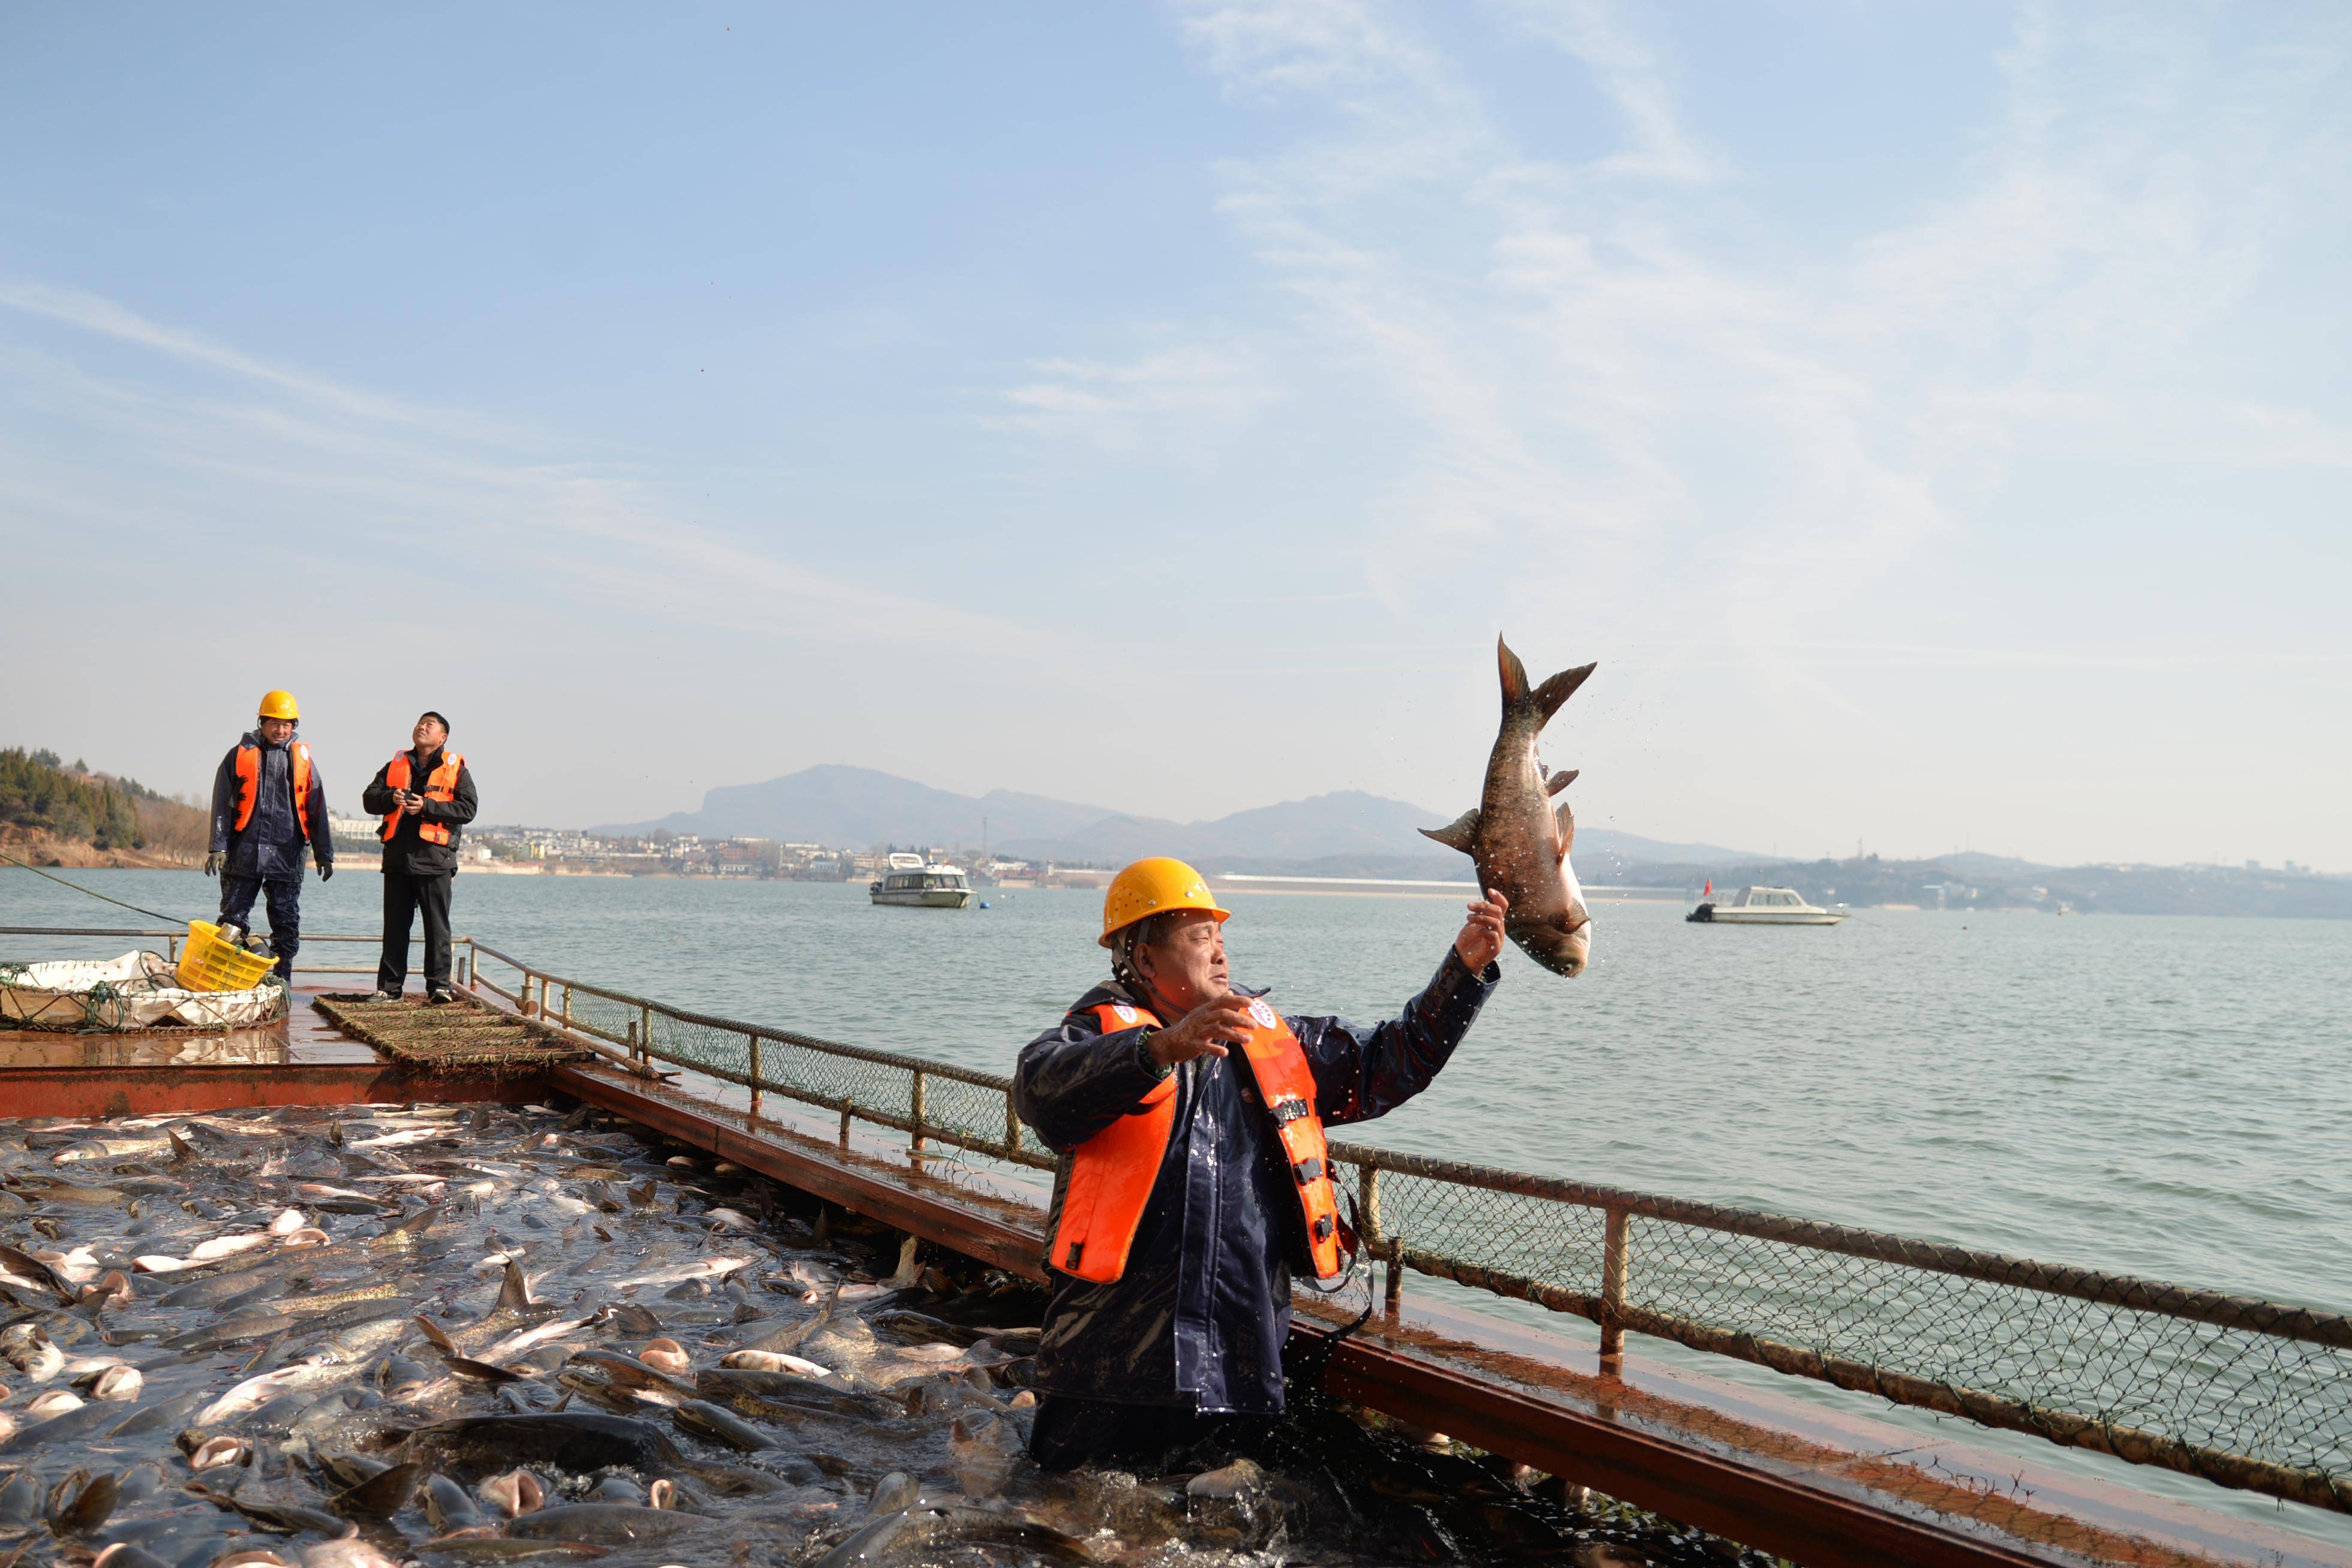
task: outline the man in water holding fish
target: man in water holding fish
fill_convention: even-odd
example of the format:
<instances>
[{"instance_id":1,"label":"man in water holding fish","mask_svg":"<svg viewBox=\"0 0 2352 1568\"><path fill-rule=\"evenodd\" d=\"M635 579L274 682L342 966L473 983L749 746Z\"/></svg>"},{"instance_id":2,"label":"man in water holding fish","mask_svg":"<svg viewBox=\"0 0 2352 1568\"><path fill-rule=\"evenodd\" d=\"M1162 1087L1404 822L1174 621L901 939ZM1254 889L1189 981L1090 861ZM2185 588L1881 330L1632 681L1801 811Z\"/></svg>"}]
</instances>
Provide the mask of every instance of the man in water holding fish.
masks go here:
<instances>
[{"instance_id":1,"label":"man in water holding fish","mask_svg":"<svg viewBox=\"0 0 2352 1568\"><path fill-rule=\"evenodd\" d=\"M1179 861L1151 858L1125 868L1108 890L1101 944L1111 950L1114 979L1092 989L1020 1055L1013 1092L1018 1113L1065 1157L1050 1221L1053 1294L1037 1363L1038 1409L1030 1452L1050 1469L1090 1462L1151 1465L1240 1418L1272 1418L1283 1410L1281 1349L1288 1331L1293 1270L1330 1280L1344 1272L1342 1231L1321 1127L1378 1117L1423 1091L1444 1065L1497 981L1508 902L1498 893L1477 901L1432 981L1395 1019L1368 1030L1331 1017L1285 1018L1229 981L1221 908L1196 871Z\"/></svg>"},{"instance_id":2,"label":"man in water holding fish","mask_svg":"<svg viewBox=\"0 0 2352 1568\"><path fill-rule=\"evenodd\" d=\"M1567 805L1550 803L1576 774L1549 772L1536 754L1539 733L1594 666L1567 670L1532 686L1519 659L1497 638L1502 710L1479 806L1429 836L1474 856L1483 894L1430 984L1393 1020L1367 1030L1335 1018L1281 1018L1261 997L1230 985L1222 927L1227 917L1193 868L1172 859L1142 860L1120 872L1108 889L1100 944L1111 951L1113 973L1020 1053L1013 1092L1017 1113L1062 1155L1049 1221L1052 1294L1036 1368L1040 1403L1030 1451L1051 1469L1090 1462L1153 1464L1234 1421L1280 1415L1293 1270L1325 1281L1342 1276L1351 1239L1341 1221L1322 1128L1381 1116L1423 1091L1444 1066L1501 975L1496 961L1507 936L1547 970L1574 977L1589 962L1591 922L1569 859L1574 823Z\"/></svg>"}]
</instances>

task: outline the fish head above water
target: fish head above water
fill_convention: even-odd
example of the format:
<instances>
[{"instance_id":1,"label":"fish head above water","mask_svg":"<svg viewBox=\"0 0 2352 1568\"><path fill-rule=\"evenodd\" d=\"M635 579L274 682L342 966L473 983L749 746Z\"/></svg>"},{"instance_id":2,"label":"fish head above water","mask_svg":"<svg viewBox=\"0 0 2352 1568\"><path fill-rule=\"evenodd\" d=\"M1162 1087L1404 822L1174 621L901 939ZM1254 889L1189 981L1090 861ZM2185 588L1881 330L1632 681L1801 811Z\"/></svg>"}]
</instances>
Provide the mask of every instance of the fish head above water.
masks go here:
<instances>
[{"instance_id":1,"label":"fish head above water","mask_svg":"<svg viewBox=\"0 0 2352 1568\"><path fill-rule=\"evenodd\" d=\"M1509 926L1508 933L1515 943L1532 959L1546 968L1567 977L1577 977L1589 964L1591 921L1580 904L1571 906L1570 917L1575 924L1547 924L1536 926Z\"/></svg>"}]
</instances>

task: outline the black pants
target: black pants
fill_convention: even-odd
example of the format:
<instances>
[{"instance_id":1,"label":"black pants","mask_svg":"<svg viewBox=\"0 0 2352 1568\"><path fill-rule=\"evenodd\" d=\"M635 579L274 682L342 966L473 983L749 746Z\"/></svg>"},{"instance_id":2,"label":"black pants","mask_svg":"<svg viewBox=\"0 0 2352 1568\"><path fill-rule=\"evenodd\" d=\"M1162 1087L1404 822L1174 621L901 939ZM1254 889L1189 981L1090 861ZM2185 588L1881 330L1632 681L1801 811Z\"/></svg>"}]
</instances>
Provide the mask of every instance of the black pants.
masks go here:
<instances>
[{"instance_id":1,"label":"black pants","mask_svg":"<svg viewBox=\"0 0 2352 1568\"><path fill-rule=\"evenodd\" d=\"M415 914L422 912L425 936L424 973L428 992L451 990L452 948L450 938L450 907L454 872L421 876L388 866L383 870L384 922L377 988L397 995L404 988L407 975L411 920Z\"/></svg>"},{"instance_id":2,"label":"black pants","mask_svg":"<svg viewBox=\"0 0 2352 1568\"><path fill-rule=\"evenodd\" d=\"M224 870L221 875L220 922L249 929L251 912L257 895L266 892L272 951L277 955L276 972L289 983L295 957L299 948L299 903L302 876L299 864L291 876L268 878L236 875Z\"/></svg>"},{"instance_id":3,"label":"black pants","mask_svg":"<svg viewBox=\"0 0 2352 1568\"><path fill-rule=\"evenodd\" d=\"M1232 1451L1245 1448L1272 1424L1273 1417L1235 1415L1204 1415L1185 1406L1124 1404L1049 1394L1042 1396L1032 1429L1029 1453L1046 1470L1065 1470L1089 1464L1160 1476L1184 1468L1210 1469L1230 1461Z\"/></svg>"}]
</instances>

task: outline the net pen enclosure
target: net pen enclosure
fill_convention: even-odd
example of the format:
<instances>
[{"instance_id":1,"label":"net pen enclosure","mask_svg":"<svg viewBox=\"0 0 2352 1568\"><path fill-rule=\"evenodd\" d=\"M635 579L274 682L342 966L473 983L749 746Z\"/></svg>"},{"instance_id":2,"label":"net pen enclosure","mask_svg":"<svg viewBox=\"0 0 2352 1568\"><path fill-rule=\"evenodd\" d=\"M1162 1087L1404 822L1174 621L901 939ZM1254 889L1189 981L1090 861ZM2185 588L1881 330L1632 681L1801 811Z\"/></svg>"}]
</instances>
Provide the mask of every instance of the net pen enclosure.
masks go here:
<instances>
[{"instance_id":1,"label":"net pen enclosure","mask_svg":"<svg viewBox=\"0 0 2352 1568\"><path fill-rule=\"evenodd\" d=\"M1365 1510L1280 1491L1238 1524L1224 1494L1129 1478L1124 1503L1022 1469L1055 1152L1015 1117L1003 1076L691 1009L547 969L469 936L457 938L456 1002L377 1001L349 988L373 938L304 936L322 967L299 970L276 1017L217 1027L0 1029L0 1534L192 1562L215 1536L281 1551L356 1535L414 1556L467 1529L516 1541L609 1530L621 1559L732 1531L820 1557L866 1530L957 1531L1040 1560L1131 1561L1161 1525L1233 1545L1278 1514L1290 1540L1356 1537ZM1497 1560L1570 1554L1599 1501L1800 1564L2352 1563L2352 1322L2336 1312L1650 1194L1339 1143L1331 1151L1360 1234L1351 1289L1294 1304L1330 1444L1422 1478L1371 1489L1374 1510L1417 1509L1423 1548ZM170 931L7 927L0 956L40 963L68 936L165 942Z\"/></svg>"}]
</instances>

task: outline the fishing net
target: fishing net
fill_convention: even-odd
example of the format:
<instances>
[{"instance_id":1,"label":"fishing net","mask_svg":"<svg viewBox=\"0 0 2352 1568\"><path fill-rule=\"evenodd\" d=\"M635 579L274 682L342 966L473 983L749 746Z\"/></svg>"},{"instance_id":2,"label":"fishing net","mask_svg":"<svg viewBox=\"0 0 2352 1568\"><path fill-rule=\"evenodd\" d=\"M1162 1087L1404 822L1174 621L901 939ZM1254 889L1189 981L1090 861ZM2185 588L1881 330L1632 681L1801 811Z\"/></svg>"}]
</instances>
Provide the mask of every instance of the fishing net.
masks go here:
<instances>
[{"instance_id":1,"label":"fishing net","mask_svg":"<svg viewBox=\"0 0 2352 1568\"><path fill-rule=\"evenodd\" d=\"M221 1030L269 1023L286 1015L287 987L273 974L249 988L232 991L193 991L181 987L171 961L151 951L136 951L111 960L0 964L0 1028L70 1033L104 1033L162 1030Z\"/></svg>"},{"instance_id":2,"label":"fishing net","mask_svg":"<svg viewBox=\"0 0 2352 1568\"><path fill-rule=\"evenodd\" d=\"M1891 1399L2332 1509L2352 1509L2352 1320L2329 1313L1830 1225L1342 1145L1334 1148L1342 1176L1361 1193L1372 1251L1398 1250L1407 1267L1612 1325Z\"/></svg>"}]
</instances>

